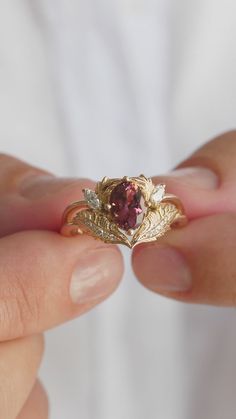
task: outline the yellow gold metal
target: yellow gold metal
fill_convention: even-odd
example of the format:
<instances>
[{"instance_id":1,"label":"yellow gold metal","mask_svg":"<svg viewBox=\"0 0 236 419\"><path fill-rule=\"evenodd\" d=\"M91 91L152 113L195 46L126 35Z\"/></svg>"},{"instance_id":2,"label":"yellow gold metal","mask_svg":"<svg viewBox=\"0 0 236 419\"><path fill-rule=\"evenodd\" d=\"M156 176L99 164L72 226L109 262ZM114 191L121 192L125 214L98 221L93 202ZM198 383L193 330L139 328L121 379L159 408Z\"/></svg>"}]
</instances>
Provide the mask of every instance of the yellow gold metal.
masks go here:
<instances>
[{"instance_id":1,"label":"yellow gold metal","mask_svg":"<svg viewBox=\"0 0 236 419\"><path fill-rule=\"evenodd\" d=\"M63 215L62 220L61 234L68 236L74 236L80 234L87 234L106 243L123 244L131 248L140 243L157 241L161 237L167 233L171 228L182 227L187 224L187 218L181 201L174 195L165 193L165 184L154 185L151 178L146 178L143 174L138 177L127 177L111 179L104 177L101 182L97 183L95 191L83 190L86 199L82 201L78 201L73 203L67 207ZM128 181L133 183L140 189L146 211L141 223L137 228L126 231L122 230L109 215L109 211L112 207L109 200L112 191L116 186L124 181ZM155 198L156 194L160 194L160 198Z\"/></svg>"}]
</instances>

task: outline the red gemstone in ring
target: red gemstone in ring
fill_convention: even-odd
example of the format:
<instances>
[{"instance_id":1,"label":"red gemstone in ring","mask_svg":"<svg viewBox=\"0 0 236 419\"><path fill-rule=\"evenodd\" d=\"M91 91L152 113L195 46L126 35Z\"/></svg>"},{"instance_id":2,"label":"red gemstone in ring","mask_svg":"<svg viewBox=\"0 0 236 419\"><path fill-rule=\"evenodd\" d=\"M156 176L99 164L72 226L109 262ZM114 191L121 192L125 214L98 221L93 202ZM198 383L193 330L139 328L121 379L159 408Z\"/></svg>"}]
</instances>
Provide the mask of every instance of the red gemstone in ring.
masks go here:
<instances>
[{"instance_id":1,"label":"red gemstone in ring","mask_svg":"<svg viewBox=\"0 0 236 419\"><path fill-rule=\"evenodd\" d=\"M138 225L137 221L139 216L143 211L141 204L141 200L142 196L141 191L139 187L133 183L128 181L124 181L119 184L115 186L111 193L110 198L110 202L111 208L110 213L114 222L119 225L120 228L126 231L131 229L135 229Z\"/></svg>"}]
</instances>

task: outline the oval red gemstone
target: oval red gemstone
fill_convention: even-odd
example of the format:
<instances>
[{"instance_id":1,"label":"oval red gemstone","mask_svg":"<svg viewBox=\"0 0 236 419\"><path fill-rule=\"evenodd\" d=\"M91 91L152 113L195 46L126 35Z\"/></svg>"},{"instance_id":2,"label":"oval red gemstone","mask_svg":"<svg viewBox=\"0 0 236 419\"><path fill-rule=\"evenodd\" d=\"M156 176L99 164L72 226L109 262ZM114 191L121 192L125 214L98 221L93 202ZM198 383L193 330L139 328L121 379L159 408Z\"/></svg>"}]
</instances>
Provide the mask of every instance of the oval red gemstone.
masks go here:
<instances>
[{"instance_id":1,"label":"oval red gemstone","mask_svg":"<svg viewBox=\"0 0 236 419\"><path fill-rule=\"evenodd\" d=\"M119 225L119 227L127 231L130 229L135 229L137 226L137 221L138 215L143 212L140 202L142 196L140 188L132 182L124 181L116 186L112 191L110 196L110 200L111 208L110 212L114 221Z\"/></svg>"}]
</instances>

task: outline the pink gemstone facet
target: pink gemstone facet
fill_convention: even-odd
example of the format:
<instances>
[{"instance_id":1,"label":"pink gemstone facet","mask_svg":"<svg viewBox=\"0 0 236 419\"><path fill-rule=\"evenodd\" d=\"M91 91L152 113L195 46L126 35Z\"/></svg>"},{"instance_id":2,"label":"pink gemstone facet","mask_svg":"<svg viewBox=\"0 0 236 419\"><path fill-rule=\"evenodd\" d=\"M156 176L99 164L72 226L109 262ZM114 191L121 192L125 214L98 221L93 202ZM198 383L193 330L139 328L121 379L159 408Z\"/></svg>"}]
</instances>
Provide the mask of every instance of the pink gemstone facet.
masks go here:
<instances>
[{"instance_id":1,"label":"pink gemstone facet","mask_svg":"<svg viewBox=\"0 0 236 419\"><path fill-rule=\"evenodd\" d=\"M110 200L111 208L110 212L114 221L119 225L119 227L126 231L130 229L135 229L137 226L137 219L138 215L142 213L143 210L140 204L141 197L142 197L140 188L133 183L128 181L124 181L116 186L112 191L110 196Z\"/></svg>"}]
</instances>

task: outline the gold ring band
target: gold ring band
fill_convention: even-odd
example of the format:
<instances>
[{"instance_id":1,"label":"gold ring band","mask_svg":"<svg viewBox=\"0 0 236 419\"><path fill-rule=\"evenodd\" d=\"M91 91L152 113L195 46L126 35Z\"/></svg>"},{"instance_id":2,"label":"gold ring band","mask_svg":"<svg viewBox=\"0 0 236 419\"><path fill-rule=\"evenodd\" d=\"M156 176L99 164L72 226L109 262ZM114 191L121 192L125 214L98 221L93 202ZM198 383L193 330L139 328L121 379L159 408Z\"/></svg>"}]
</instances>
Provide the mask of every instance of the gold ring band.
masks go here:
<instances>
[{"instance_id":1,"label":"gold ring band","mask_svg":"<svg viewBox=\"0 0 236 419\"><path fill-rule=\"evenodd\" d=\"M141 175L138 177L127 177L111 179L104 177L101 182L98 182L94 191L89 189L83 190L84 196L84 200L75 202L68 206L63 214L61 232L65 236L74 236L80 234L87 234L106 243L123 244L131 248L140 243L156 241L168 231L172 228L186 226L187 220L183 206L179 198L174 195L165 193L166 186L163 184L154 185L151 179Z\"/></svg>"}]
</instances>

